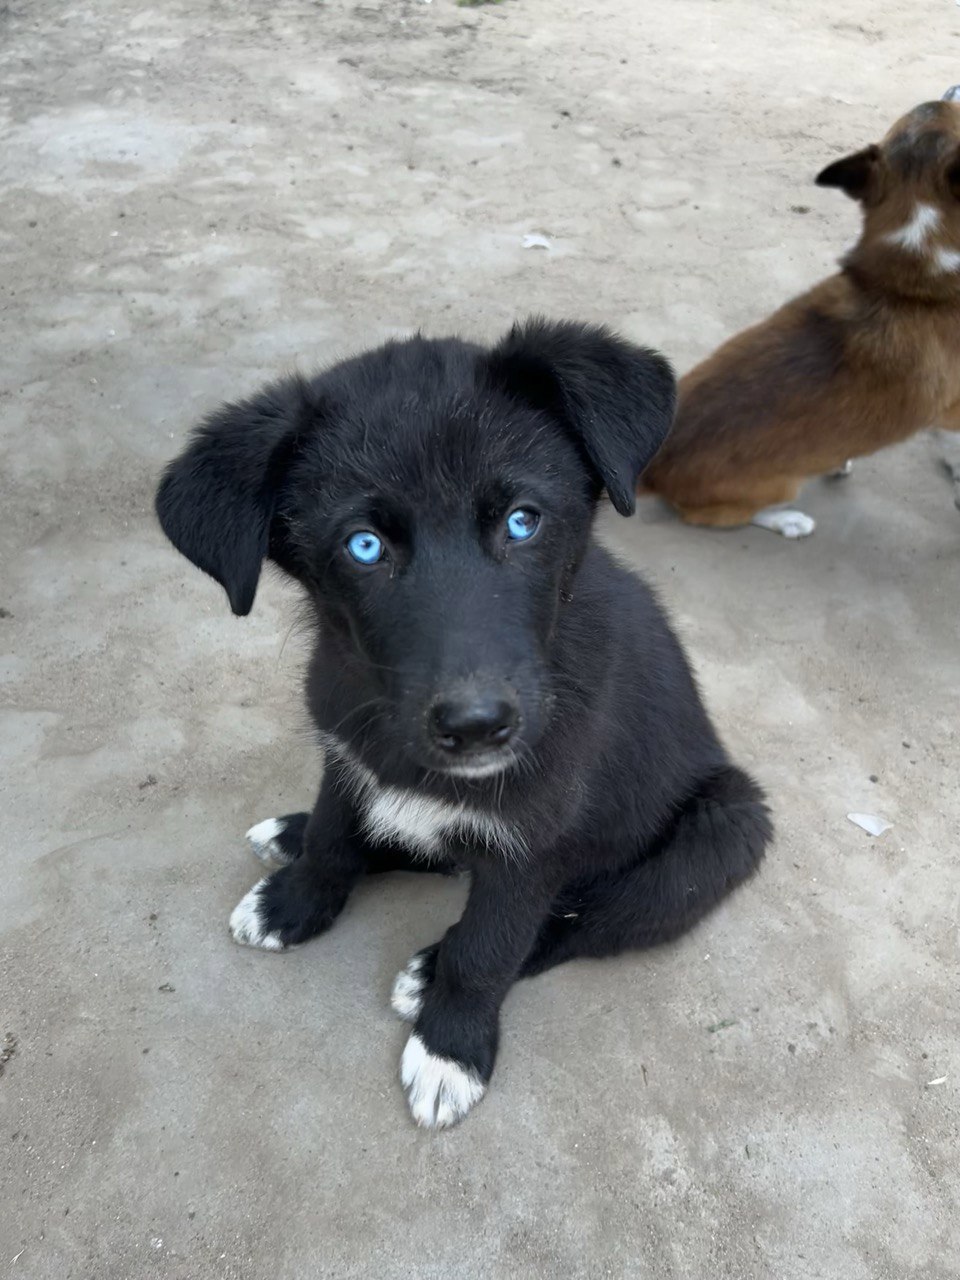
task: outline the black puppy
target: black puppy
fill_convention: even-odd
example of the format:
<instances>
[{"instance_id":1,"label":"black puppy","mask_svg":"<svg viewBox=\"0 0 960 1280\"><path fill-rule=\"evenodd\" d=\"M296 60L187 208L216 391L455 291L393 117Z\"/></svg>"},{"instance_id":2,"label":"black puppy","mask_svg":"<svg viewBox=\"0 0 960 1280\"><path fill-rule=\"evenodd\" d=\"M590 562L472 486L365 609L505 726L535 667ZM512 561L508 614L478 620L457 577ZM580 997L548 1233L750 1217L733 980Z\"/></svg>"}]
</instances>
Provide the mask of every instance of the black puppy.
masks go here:
<instances>
[{"instance_id":1,"label":"black puppy","mask_svg":"<svg viewBox=\"0 0 960 1280\"><path fill-rule=\"evenodd\" d=\"M577 956L602 956L676 937L755 870L772 832L758 785L730 762L707 717L680 646L649 589L595 544L590 530L603 487L621 515L633 513L636 480L668 431L674 403L674 379L664 359L591 326L530 321L488 351L458 340L393 342L309 380L290 379L212 415L165 474L156 501L162 527L182 553L224 586L236 615L250 612L263 560L269 557L304 586L315 616L316 640L306 690L327 763L314 812L262 822L248 834L261 855L287 863L248 892L230 919L239 942L279 951L328 929L363 873L397 867L468 868L472 881L463 917L438 943L416 954L394 983L393 1006L415 1025L402 1057L401 1077L416 1122L440 1127L456 1122L482 1097L494 1067L500 1007L513 981Z\"/></svg>"}]
</instances>

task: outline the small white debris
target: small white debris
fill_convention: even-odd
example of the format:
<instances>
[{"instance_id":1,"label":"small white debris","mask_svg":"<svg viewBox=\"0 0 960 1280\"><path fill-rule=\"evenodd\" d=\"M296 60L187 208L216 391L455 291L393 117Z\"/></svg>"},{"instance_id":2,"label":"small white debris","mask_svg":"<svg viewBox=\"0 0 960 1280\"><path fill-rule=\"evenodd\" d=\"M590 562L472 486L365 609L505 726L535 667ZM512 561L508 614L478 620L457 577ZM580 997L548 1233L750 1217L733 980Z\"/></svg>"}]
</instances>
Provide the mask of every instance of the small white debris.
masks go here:
<instances>
[{"instance_id":1,"label":"small white debris","mask_svg":"<svg viewBox=\"0 0 960 1280\"><path fill-rule=\"evenodd\" d=\"M15 1264L22 1255L25 1250L24 1246L11 1260L11 1264ZM957 1L960 2L960 0Z\"/></svg>"},{"instance_id":2,"label":"small white debris","mask_svg":"<svg viewBox=\"0 0 960 1280\"><path fill-rule=\"evenodd\" d=\"M946 1083L947 1079L947 1076L942 1076L933 1079L927 1082L926 1087L931 1087L940 1085Z\"/></svg>"},{"instance_id":3,"label":"small white debris","mask_svg":"<svg viewBox=\"0 0 960 1280\"><path fill-rule=\"evenodd\" d=\"M112 337L116 336L116 332L114 329L110 329L109 331L108 329L108 337Z\"/></svg>"},{"instance_id":4,"label":"small white debris","mask_svg":"<svg viewBox=\"0 0 960 1280\"><path fill-rule=\"evenodd\" d=\"M875 815L863 813L847 813L847 819L871 836L879 836L892 827L892 824Z\"/></svg>"},{"instance_id":5,"label":"small white debris","mask_svg":"<svg viewBox=\"0 0 960 1280\"><path fill-rule=\"evenodd\" d=\"M156 1250L160 1250L163 1246L163 1242L162 1238L157 1237L153 1237L150 1241L151 1247Z\"/></svg>"},{"instance_id":6,"label":"small white debris","mask_svg":"<svg viewBox=\"0 0 960 1280\"><path fill-rule=\"evenodd\" d=\"M552 246L550 239L545 235L538 233L528 233L523 236L522 244L525 249L542 249L549 250Z\"/></svg>"}]
</instances>

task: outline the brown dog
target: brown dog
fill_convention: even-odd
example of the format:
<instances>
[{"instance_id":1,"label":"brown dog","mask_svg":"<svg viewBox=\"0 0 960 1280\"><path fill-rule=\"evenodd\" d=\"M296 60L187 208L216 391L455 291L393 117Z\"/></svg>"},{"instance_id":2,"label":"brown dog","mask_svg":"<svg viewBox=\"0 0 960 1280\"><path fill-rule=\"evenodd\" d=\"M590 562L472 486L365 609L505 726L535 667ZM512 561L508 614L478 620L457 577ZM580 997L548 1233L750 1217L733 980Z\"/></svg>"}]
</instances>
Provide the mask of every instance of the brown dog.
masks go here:
<instances>
[{"instance_id":1,"label":"brown dog","mask_svg":"<svg viewBox=\"0 0 960 1280\"><path fill-rule=\"evenodd\" d=\"M841 270L755 326L736 335L681 380L678 415L668 439L642 477L641 489L662 495L690 523L723 527L754 523L794 538L814 531L811 517L776 506L792 502L804 481L820 474L847 470L846 459L873 452L933 425L960 431L960 100L960 85L940 100L918 106L895 124L883 141L831 164L816 177L818 185L839 188L863 205L863 228L859 241L841 262Z\"/></svg>"}]
</instances>

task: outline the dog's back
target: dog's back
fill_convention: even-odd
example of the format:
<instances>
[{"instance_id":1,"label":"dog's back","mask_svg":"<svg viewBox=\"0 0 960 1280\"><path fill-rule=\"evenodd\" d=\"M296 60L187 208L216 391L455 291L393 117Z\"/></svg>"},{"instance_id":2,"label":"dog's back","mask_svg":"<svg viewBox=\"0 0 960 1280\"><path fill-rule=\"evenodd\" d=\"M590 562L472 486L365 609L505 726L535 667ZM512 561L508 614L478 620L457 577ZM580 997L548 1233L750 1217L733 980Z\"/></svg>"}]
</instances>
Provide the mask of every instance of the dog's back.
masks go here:
<instances>
[{"instance_id":1,"label":"dog's back","mask_svg":"<svg viewBox=\"0 0 960 1280\"><path fill-rule=\"evenodd\" d=\"M864 205L862 238L842 263L842 270L753 327L735 336L681 380L678 417L669 438L643 477L643 488L663 495L692 523L734 525L746 522L762 507L791 500L805 479L837 468L848 458L875 451L936 423L960 425L960 327L960 104L942 102L921 105L895 125L881 146L868 148L829 167L817 178L820 185L837 186Z\"/></svg>"}]
</instances>

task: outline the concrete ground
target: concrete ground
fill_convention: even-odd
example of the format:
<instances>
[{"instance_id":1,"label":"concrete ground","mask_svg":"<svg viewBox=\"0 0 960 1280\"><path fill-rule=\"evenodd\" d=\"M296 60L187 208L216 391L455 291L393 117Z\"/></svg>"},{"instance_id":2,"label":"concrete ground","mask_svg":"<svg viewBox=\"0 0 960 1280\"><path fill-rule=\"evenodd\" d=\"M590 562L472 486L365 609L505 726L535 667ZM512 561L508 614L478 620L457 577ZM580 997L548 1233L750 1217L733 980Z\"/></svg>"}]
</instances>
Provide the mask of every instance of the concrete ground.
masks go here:
<instances>
[{"instance_id":1,"label":"concrete ground","mask_svg":"<svg viewBox=\"0 0 960 1280\"><path fill-rule=\"evenodd\" d=\"M387 1008L394 971L457 916L462 885L400 875L362 889L330 936L282 958L239 949L226 935L227 914L258 873L241 840L252 821L310 803L319 771L301 711L295 591L272 579L247 620L232 619L220 590L164 545L150 511L157 471L203 411L294 365L306 368L413 327L491 338L529 310L607 321L688 365L725 336L826 272L857 226L854 206L810 183L820 165L873 139L902 111L960 81L960 10L944 1L814 0L521 1L467 9L450 0L66 2L15 0L0 6L2 122L3 447L0 598L2 877L0 918L0 1276L61 1279L368 1277L947 1278L960 1266L958 739L960 516L923 438L863 462L849 482L812 485L803 504L821 522L814 538L793 545L757 529L724 534L688 530L651 501L631 523L605 516L605 535L664 590L730 747L770 788L780 832L763 875L678 946L608 962L572 964L515 989L505 1008L502 1056L489 1097L461 1128L437 1136L412 1127L396 1075L405 1032ZM874 840L846 820L851 809L880 814L894 827Z\"/></svg>"}]
</instances>

